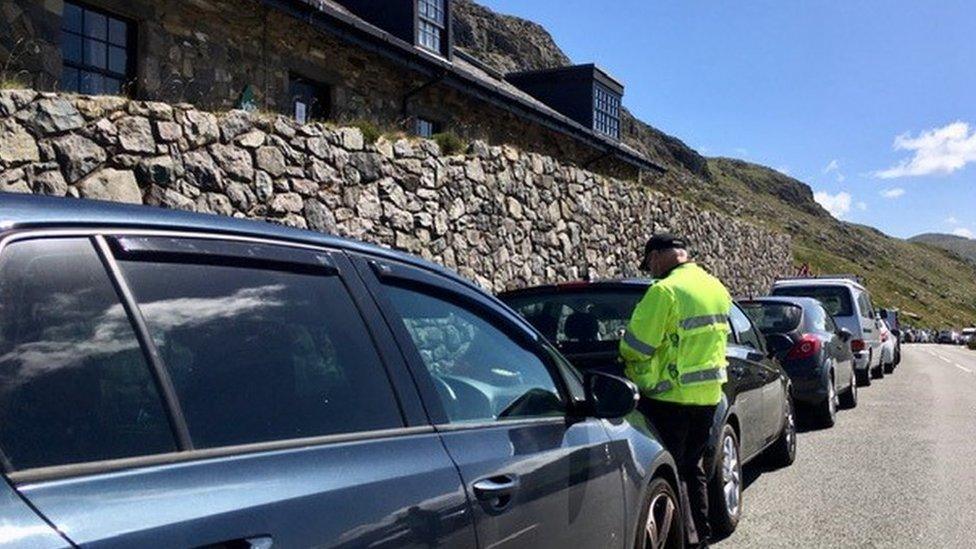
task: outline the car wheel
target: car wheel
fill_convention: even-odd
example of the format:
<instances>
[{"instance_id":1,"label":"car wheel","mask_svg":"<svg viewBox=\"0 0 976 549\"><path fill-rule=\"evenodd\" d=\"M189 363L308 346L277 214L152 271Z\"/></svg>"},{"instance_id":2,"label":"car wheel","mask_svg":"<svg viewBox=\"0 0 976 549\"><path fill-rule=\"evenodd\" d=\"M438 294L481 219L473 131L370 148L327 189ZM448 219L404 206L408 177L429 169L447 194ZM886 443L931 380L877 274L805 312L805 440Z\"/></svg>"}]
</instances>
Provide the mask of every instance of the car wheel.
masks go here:
<instances>
[{"instance_id":1,"label":"car wheel","mask_svg":"<svg viewBox=\"0 0 976 549\"><path fill-rule=\"evenodd\" d=\"M893 360L892 362L885 363L883 369L885 374L892 374L894 370L895 366L895 364Z\"/></svg>"},{"instance_id":2,"label":"car wheel","mask_svg":"<svg viewBox=\"0 0 976 549\"><path fill-rule=\"evenodd\" d=\"M734 533L741 516L743 483L742 466L739 442L736 434L731 425L726 424L723 429L717 450L717 469L709 484L709 504L713 533L714 537L723 538Z\"/></svg>"},{"instance_id":3,"label":"car wheel","mask_svg":"<svg viewBox=\"0 0 976 549\"><path fill-rule=\"evenodd\" d=\"M674 488L664 478L654 478L648 488L648 495L640 522L644 526L638 533L638 539L635 545L636 549L679 549L685 547L685 529L680 504Z\"/></svg>"},{"instance_id":4,"label":"car wheel","mask_svg":"<svg viewBox=\"0 0 976 549\"><path fill-rule=\"evenodd\" d=\"M884 360L883 356L879 359L879 363L877 367L873 369L871 374L872 378L877 379L883 379L885 371L884 364Z\"/></svg>"},{"instance_id":5,"label":"car wheel","mask_svg":"<svg viewBox=\"0 0 976 549\"><path fill-rule=\"evenodd\" d=\"M872 382L871 377L869 370L865 369L866 370L856 370L855 373L856 381L857 385L866 387L871 386Z\"/></svg>"},{"instance_id":6,"label":"car wheel","mask_svg":"<svg viewBox=\"0 0 976 549\"><path fill-rule=\"evenodd\" d=\"M783 467L791 465L795 461L797 444L796 429L796 421L793 402L791 398L787 397L784 407L784 424L783 429L778 438L769 449L767 456L770 463L774 466L779 467Z\"/></svg>"},{"instance_id":7,"label":"car wheel","mask_svg":"<svg viewBox=\"0 0 976 549\"><path fill-rule=\"evenodd\" d=\"M850 388L840 395L840 404L845 409L852 409L857 407L858 401L858 381L856 378L852 378Z\"/></svg>"},{"instance_id":8,"label":"car wheel","mask_svg":"<svg viewBox=\"0 0 976 549\"><path fill-rule=\"evenodd\" d=\"M820 427L825 428L829 428L834 426L836 422L836 416L838 405L838 397L832 376L828 383L828 394L823 403L819 405L818 414L818 422Z\"/></svg>"}]
</instances>

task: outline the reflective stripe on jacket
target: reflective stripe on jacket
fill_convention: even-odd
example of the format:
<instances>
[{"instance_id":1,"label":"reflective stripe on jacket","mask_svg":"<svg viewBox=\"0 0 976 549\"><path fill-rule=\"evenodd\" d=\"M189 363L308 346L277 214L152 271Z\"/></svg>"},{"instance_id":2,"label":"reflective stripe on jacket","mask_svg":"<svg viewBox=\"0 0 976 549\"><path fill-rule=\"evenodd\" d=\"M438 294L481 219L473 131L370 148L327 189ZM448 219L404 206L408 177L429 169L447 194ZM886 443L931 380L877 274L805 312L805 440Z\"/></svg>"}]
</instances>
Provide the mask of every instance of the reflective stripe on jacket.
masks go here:
<instances>
[{"instance_id":1,"label":"reflective stripe on jacket","mask_svg":"<svg viewBox=\"0 0 976 549\"><path fill-rule=\"evenodd\" d=\"M637 384L644 396L660 400L691 405L715 405L722 399L721 385L726 381L726 344L729 331L728 318L731 307L731 297L722 283L694 263L685 263L675 268L666 276L652 285L635 309L620 344L620 353L625 363L627 376Z\"/></svg>"}]
</instances>

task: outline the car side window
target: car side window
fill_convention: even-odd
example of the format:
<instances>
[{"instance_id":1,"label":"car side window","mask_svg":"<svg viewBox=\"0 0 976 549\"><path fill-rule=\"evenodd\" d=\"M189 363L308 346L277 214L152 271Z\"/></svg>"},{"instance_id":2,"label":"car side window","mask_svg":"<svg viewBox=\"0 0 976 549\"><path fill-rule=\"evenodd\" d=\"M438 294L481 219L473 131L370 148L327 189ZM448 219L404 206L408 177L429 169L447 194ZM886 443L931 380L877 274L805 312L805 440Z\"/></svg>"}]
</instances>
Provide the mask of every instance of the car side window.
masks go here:
<instances>
[{"instance_id":1,"label":"car side window","mask_svg":"<svg viewBox=\"0 0 976 549\"><path fill-rule=\"evenodd\" d=\"M836 333L839 329L836 323L833 318L825 313L827 331L831 333Z\"/></svg>"},{"instance_id":2,"label":"car side window","mask_svg":"<svg viewBox=\"0 0 976 549\"><path fill-rule=\"evenodd\" d=\"M758 350L763 349L758 336L747 316L741 310L738 306L733 305L730 312L730 318L733 329L736 333L740 344Z\"/></svg>"},{"instance_id":3,"label":"car side window","mask_svg":"<svg viewBox=\"0 0 976 549\"><path fill-rule=\"evenodd\" d=\"M161 397L132 325L91 242L83 237L19 241L9 244L0 258L0 445L8 470L18 470L174 452L176 444Z\"/></svg>"},{"instance_id":4,"label":"car side window","mask_svg":"<svg viewBox=\"0 0 976 549\"><path fill-rule=\"evenodd\" d=\"M339 276L265 268L248 263L222 264L217 258L203 263L158 261L151 258L119 262L175 386L195 448L208 448L403 427L403 421L390 382L362 318Z\"/></svg>"},{"instance_id":5,"label":"car side window","mask_svg":"<svg viewBox=\"0 0 976 549\"><path fill-rule=\"evenodd\" d=\"M860 311L861 316L868 319L874 319L874 312L867 294L863 292L858 295L858 299Z\"/></svg>"},{"instance_id":6,"label":"car side window","mask_svg":"<svg viewBox=\"0 0 976 549\"><path fill-rule=\"evenodd\" d=\"M530 349L498 328L485 315L446 295L418 289L389 285L385 289L434 383L439 398L451 423L495 421L564 415L566 409L554 378L536 349Z\"/></svg>"}]
</instances>

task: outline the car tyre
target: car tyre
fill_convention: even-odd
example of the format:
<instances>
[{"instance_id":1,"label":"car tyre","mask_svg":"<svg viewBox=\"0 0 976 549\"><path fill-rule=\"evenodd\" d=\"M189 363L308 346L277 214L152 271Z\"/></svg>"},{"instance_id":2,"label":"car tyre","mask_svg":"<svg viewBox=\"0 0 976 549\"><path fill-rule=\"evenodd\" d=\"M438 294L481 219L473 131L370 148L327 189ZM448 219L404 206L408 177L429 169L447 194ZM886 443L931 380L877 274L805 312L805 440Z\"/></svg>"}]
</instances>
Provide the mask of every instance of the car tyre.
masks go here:
<instances>
[{"instance_id":1,"label":"car tyre","mask_svg":"<svg viewBox=\"0 0 976 549\"><path fill-rule=\"evenodd\" d=\"M884 370L884 374L889 374L889 375L893 373L895 368L895 364L893 361L884 365L883 370Z\"/></svg>"},{"instance_id":2,"label":"car tyre","mask_svg":"<svg viewBox=\"0 0 976 549\"><path fill-rule=\"evenodd\" d=\"M855 370L856 383L860 386L865 387L869 387L872 383L872 379L869 370L865 369L866 370Z\"/></svg>"},{"instance_id":3,"label":"car tyre","mask_svg":"<svg viewBox=\"0 0 976 549\"><path fill-rule=\"evenodd\" d=\"M856 378L852 378L850 386L847 391L846 391L840 395L840 404L845 409L852 409L857 407L858 401L858 380Z\"/></svg>"},{"instance_id":4,"label":"car tyre","mask_svg":"<svg viewBox=\"0 0 976 549\"><path fill-rule=\"evenodd\" d=\"M710 521L713 532L713 537L721 539L731 535L736 529L741 517L743 484L742 465L739 442L735 431L731 425L725 424L716 451L716 469L709 484L709 499Z\"/></svg>"},{"instance_id":5,"label":"car tyre","mask_svg":"<svg viewBox=\"0 0 976 549\"><path fill-rule=\"evenodd\" d=\"M644 504L639 524L643 525L639 531L635 545L635 549L681 549L685 547L685 524L681 504L674 487L665 478L657 477L652 480L648 488L648 494Z\"/></svg>"},{"instance_id":6,"label":"car tyre","mask_svg":"<svg viewBox=\"0 0 976 549\"><path fill-rule=\"evenodd\" d=\"M818 426L822 428L829 428L834 426L836 422L836 418L839 401L832 375L828 384L828 395L824 402L819 405L817 411Z\"/></svg>"},{"instance_id":7,"label":"car tyre","mask_svg":"<svg viewBox=\"0 0 976 549\"><path fill-rule=\"evenodd\" d=\"M775 467L785 467L790 465L795 461L797 444L796 427L796 420L794 404L791 397L787 397L785 404L784 417L784 425L779 437L768 450L767 457L769 463Z\"/></svg>"}]
</instances>

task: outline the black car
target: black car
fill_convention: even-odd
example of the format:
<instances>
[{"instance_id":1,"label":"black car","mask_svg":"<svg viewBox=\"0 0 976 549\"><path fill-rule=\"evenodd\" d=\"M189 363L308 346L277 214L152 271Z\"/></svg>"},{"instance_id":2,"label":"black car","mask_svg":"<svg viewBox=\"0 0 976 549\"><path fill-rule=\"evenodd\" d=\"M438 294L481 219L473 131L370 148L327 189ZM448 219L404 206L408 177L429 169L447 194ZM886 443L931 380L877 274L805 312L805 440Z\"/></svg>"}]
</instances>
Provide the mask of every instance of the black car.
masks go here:
<instances>
[{"instance_id":1,"label":"black car","mask_svg":"<svg viewBox=\"0 0 976 549\"><path fill-rule=\"evenodd\" d=\"M853 408L857 405L857 385L853 367L853 354L850 347L851 333L837 325L818 300L812 298L792 297L765 297L739 301L739 305L766 337L768 343L792 380L792 395L795 402L806 406L821 426L830 427L835 424L838 407Z\"/></svg>"},{"instance_id":2,"label":"black car","mask_svg":"<svg viewBox=\"0 0 976 549\"><path fill-rule=\"evenodd\" d=\"M579 375L529 324L470 282L434 264L367 244L269 224L136 206L0 193L0 512L8 544L26 547L498 547L681 547L684 542L674 463L635 410L637 390L629 381L605 375Z\"/></svg>"},{"instance_id":3,"label":"black car","mask_svg":"<svg viewBox=\"0 0 976 549\"><path fill-rule=\"evenodd\" d=\"M714 531L719 535L727 535L734 530L741 515L742 465L766 452L773 464L790 465L795 458L796 447L795 424L789 378L776 360L767 353L765 340L748 318L737 306L733 306L730 317L730 332L727 351L729 380L724 386L725 396L716 413L712 438L706 458L710 477L710 505ZM624 375L618 352L619 340L636 306L653 281L643 279L628 279L539 286L503 293L499 297L522 315L544 335L582 372L599 371Z\"/></svg>"}]
</instances>

